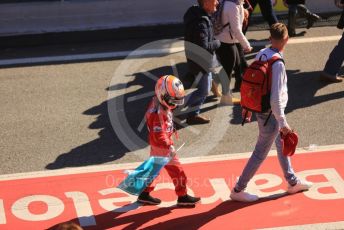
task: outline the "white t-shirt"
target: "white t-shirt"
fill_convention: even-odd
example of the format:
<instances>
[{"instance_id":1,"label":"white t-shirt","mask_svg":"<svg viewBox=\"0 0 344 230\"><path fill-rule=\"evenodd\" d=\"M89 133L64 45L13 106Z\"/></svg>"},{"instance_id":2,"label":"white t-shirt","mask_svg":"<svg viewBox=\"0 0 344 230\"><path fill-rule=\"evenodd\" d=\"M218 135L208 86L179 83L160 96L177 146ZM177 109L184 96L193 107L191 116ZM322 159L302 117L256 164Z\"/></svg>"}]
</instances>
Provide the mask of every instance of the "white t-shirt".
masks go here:
<instances>
[{"instance_id":1,"label":"white t-shirt","mask_svg":"<svg viewBox=\"0 0 344 230\"><path fill-rule=\"evenodd\" d=\"M287 76L285 66L282 61L276 61L272 66L272 75L271 96L270 100L271 108L272 112L279 124L280 128L284 127L288 124L284 112L287 105L288 99ZM263 54L267 56L262 56L262 61L267 57L267 60L271 59L274 55L283 58L282 54L271 48L266 48L261 50L256 57L257 61Z\"/></svg>"}]
</instances>

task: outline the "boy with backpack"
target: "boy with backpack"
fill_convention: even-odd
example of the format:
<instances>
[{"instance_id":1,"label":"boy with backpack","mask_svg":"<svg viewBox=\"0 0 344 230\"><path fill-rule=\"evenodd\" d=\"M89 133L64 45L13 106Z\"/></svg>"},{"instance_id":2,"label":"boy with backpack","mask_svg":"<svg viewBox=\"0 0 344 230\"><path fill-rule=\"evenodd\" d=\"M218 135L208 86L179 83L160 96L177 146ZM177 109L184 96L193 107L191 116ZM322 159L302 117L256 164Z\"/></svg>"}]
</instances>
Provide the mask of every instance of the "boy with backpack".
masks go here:
<instances>
[{"instance_id":1,"label":"boy with backpack","mask_svg":"<svg viewBox=\"0 0 344 230\"><path fill-rule=\"evenodd\" d=\"M235 187L231 192L230 199L243 202L253 202L259 199L257 195L250 194L244 191L248 183L265 159L274 141L275 142L279 161L285 177L289 185L287 191L290 195L300 191L308 190L312 185L312 183L298 179L293 170L289 157L284 156L282 150L282 145L280 135L280 131L284 136L292 131L287 122L284 112L288 99L287 76L283 59L282 53L288 41L288 31L286 26L281 23L276 23L270 27L270 35L271 47L263 49L257 54L255 62L250 65L244 75L241 90L243 112L243 116L246 121L251 121L252 111L258 112L256 114L259 130L259 135L256 146L241 175ZM265 79L261 78L265 76Z\"/></svg>"}]
</instances>

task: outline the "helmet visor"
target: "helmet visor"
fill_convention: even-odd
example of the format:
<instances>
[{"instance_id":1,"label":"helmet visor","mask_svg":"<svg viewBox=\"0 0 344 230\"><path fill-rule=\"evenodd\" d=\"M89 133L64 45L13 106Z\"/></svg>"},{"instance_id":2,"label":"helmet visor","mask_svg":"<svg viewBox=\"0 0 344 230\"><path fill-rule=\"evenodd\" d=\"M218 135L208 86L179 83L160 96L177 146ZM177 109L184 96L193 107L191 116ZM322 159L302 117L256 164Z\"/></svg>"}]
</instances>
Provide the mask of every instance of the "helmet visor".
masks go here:
<instances>
[{"instance_id":1,"label":"helmet visor","mask_svg":"<svg viewBox=\"0 0 344 230\"><path fill-rule=\"evenodd\" d=\"M169 98L168 103L168 104L180 106L184 104L184 98L179 98L181 99L177 98Z\"/></svg>"}]
</instances>

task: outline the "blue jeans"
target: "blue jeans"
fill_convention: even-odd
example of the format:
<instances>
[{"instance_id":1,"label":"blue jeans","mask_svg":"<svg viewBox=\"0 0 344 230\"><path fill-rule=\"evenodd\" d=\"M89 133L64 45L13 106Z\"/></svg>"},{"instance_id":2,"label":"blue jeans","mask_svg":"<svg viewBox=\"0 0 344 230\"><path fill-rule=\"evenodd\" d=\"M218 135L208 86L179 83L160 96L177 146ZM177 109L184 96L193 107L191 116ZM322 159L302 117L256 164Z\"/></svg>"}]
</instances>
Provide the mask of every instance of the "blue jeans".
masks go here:
<instances>
[{"instance_id":1,"label":"blue jeans","mask_svg":"<svg viewBox=\"0 0 344 230\"><path fill-rule=\"evenodd\" d=\"M210 91L211 87L212 75L212 73L202 73L200 72L196 77L194 83L193 82L193 87L197 88L196 90L186 97L186 104L189 108L192 111L187 115L190 117L198 115L200 112L201 107Z\"/></svg>"},{"instance_id":2,"label":"blue jeans","mask_svg":"<svg viewBox=\"0 0 344 230\"><path fill-rule=\"evenodd\" d=\"M264 124L268 116L268 114L257 113L256 115L259 129L259 136L255 148L242 173L235 187L236 191L241 191L245 189L248 183L252 178L257 171L260 166L265 159L272 146L273 142L275 142L277 150L278 159L281 167L283 171L285 178L290 185L295 185L297 182L297 178L293 170L289 157L284 156L282 152L282 145L279 132L279 125L275 118L273 114L272 114L265 127Z\"/></svg>"},{"instance_id":3,"label":"blue jeans","mask_svg":"<svg viewBox=\"0 0 344 230\"><path fill-rule=\"evenodd\" d=\"M324 71L325 72L328 74L335 76L338 75L338 74L343 63L344 57L344 33L343 33L341 38L339 41L337 46L333 49L325 66Z\"/></svg>"}]
</instances>

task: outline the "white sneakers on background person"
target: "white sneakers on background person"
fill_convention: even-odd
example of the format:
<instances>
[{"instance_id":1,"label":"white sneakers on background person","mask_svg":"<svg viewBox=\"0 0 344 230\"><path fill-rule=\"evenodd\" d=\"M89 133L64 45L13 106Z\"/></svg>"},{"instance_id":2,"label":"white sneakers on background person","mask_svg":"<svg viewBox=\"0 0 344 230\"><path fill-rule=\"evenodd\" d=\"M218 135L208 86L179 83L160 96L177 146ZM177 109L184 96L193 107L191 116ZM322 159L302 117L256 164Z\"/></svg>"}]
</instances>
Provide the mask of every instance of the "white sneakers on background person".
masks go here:
<instances>
[{"instance_id":1,"label":"white sneakers on background person","mask_svg":"<svg viewBox=\"0 0 344 230\"><path fill-rule=\"evenodd\" d=\"M251 194L243 190L239 192L235 192L234 189L231 191L230 198L230 199L234 201L245 202L254 202L258 200L259 198L257 195ZM290 194L294 194L298 192L309 190L312 187L313 183L307 181L299 180L298 180L296 184L294 186L288 185L287 193Z\"/></svg>"}]
</instances>

